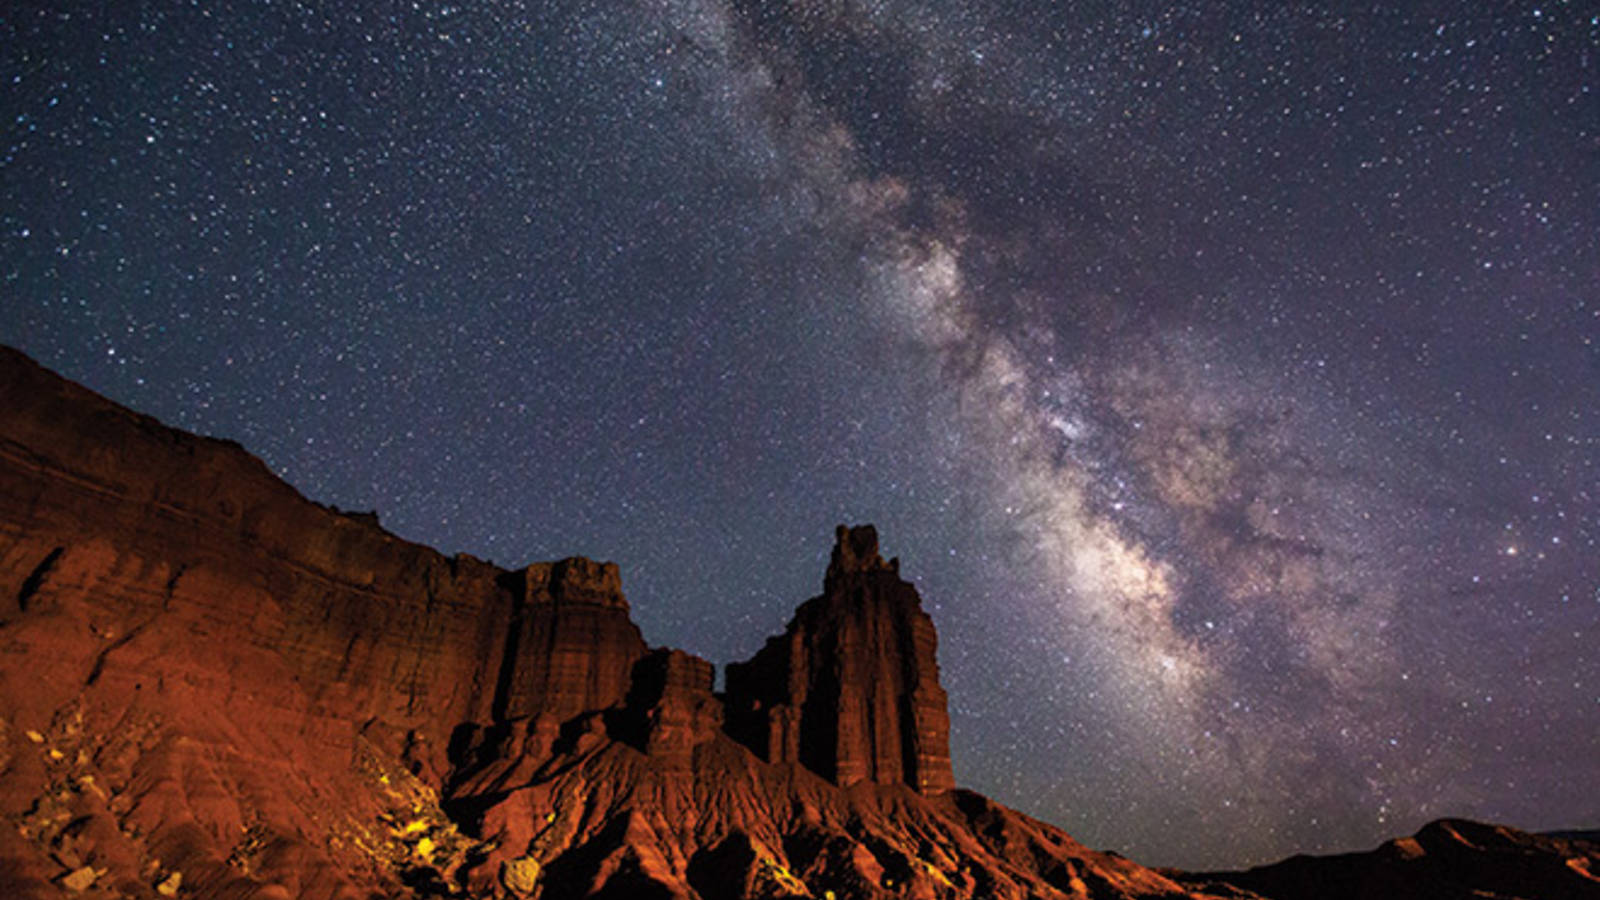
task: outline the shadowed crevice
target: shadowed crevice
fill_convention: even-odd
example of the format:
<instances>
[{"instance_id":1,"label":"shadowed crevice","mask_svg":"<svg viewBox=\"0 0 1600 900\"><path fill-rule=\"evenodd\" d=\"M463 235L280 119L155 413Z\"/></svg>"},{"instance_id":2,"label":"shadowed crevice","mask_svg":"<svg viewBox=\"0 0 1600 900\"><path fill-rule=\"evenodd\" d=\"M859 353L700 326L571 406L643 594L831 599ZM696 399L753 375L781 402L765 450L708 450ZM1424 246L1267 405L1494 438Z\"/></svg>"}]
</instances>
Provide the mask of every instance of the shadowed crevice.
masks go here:
<instances>
[{"instance_id":1,"label":"shadowed crevice","mask_svg":"<svg viewBox=\"0 0 1600 900\"><path fill-rule=\"evenodd\" d=\"M45 580L64 552L64 546L57 546L38 564L24 581L17 595L16 601L18 610L23 612L27 611L32 600L42 586Z\"/></svg>"},{"instance_id":2,"label":"shadowed crevice","mask_svg":"<svg viewBox=\"0 0 1600 900\"><path fill-rule=\"evenodd\" d=\"M509 593L511 607L494 695L491 705L491 715L495 721L505 721L512 692L512 682L515 676L522 637L526 590L526 574L520 571L503 573L498 580L500 586Z\"/></svg>"}]
</instances>

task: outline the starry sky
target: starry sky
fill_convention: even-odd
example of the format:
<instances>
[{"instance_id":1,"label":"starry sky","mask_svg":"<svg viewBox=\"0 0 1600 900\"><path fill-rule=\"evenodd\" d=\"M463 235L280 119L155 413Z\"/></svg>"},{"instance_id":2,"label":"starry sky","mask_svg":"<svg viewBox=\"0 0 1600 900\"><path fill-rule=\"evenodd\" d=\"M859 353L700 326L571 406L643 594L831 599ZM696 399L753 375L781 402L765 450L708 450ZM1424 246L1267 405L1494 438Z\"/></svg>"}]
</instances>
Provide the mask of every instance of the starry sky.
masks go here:
<instances>
[{"instance_id":1,"label":"starry sky","mask_svg":"<svg viewBox=\"0 0 1600 900\"><path fill-rule=\"evenodd\" d=\"M864 0L435 3L147 2L9 5L0 16L0 339L115 399L185 429L239 440L313 500L378 513L400 536L511 565L579 553L618 561L645 637L723 662L749 657L819 585L836 523L873 522L938 624L958 781L1145 863L1217 868L1372 845L1446 814L1537 828L1600 826L1600 14L1582 3L1048 3Z\"/></svg>"}]
</instances>

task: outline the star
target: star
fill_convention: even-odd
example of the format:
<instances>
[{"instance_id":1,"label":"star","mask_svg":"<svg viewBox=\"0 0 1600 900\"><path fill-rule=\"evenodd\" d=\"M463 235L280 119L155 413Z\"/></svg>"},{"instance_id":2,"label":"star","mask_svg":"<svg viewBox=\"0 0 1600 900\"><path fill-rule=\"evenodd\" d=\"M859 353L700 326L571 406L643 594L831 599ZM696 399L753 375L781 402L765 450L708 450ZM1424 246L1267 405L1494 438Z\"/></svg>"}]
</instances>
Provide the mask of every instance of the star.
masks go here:
<instances>
[{"instance_id":1,"label":"star","mask_svg":"<svg viewBox=\"0 0 1600 900\"><path fill-rule=\"evenodd\" d=\"M958 780L1142 862L1216 870L1306 852L1368 848L1443 812L1537 829L1588 825L1600 660L1590 650L1600 602L1595 509L1600 204L1593 170L1596 19L1554 4L1519 9L1452 0L1424 15L1396 2L1345 10L1176 5L1148 16L982 0L922 5L687 2L400 8L360 1L334 19L228 1L159 11L127 5L7 17L0 161L0 336L69 377L176 426L238 440L313 500L378 512L399 536L513 565L577 553L617 560L645 637L724 663L747 658L810 595L837 521L874 522L936 615Z\"/></svg>"}]
</instances>

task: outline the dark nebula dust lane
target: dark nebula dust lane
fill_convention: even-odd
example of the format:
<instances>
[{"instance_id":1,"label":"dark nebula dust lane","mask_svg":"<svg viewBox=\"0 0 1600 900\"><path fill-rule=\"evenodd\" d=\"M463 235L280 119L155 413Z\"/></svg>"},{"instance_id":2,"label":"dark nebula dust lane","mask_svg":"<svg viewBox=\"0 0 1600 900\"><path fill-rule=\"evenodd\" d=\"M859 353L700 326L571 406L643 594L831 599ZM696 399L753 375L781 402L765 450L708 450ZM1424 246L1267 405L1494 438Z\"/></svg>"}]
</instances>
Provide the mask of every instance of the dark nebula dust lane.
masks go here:
<instances>
[{"instance_id":1,"label":"dark nebula dust lane","mask_svg":"<svg viewBox=\"0 0 1600 900\"><path fill-rule=\"evenodd\" d=\"M1308 4L662 3L92 5L7 11L0 21L0 341L172 425L237 439L313 499L378 513L402 537L511 564L577 553L616 559L646 638L724 661L746 657L808 595L837 523L872 521L939 623L957 780L1141 862L1209 869L1369 845L1447 814L1540 829L1600 824L1600 227L1600 18L1578 3L1378 5L1339 11Z\"/></svg>"}]
</instances>

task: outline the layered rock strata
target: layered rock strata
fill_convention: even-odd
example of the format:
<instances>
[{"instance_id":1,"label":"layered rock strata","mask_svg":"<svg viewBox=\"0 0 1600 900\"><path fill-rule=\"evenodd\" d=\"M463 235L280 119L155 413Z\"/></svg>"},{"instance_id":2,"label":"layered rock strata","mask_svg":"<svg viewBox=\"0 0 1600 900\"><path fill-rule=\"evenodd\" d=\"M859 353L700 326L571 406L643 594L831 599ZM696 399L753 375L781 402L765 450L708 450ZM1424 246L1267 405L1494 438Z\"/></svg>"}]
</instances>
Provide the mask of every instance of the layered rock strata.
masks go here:
<instances>
[{"instance_id":1,"label":"layered rock strata","mask_svg":"<svg viewBox=\"0 0 1600 900\"><path fill-rule=\"evenodd\" d=\"M679 651L648 649L629 617L617 567L576 557L509 571L468 556L446 557L383 531L372 514L348 514L307 501L236 444L176 432L45 371L17 352L0 348L0 829L0 897L385 897L968 898L1184 896L1174 881L1121 858L1085 849L1060 832L952 786L933 625L868 528L843 530L821 594L749 664L731 669L727 702L714 694L711 664Z\"/></svg>"},{"instance_id":2,"label":"layered rock strata","mask_svg":"<svg viewBox=\"0 0 1600 900\"><path fill-rule=\"evenodd\" d=\"M726 676L730 732L769 763L799 763L841 787L865 781L877 784L906 784L923 793L936 794L954 786L949 750L946 696L938 681L935 630L913 586L899 578L897 560L885 563L879 553L876 531L869 525L851 529L840 526L822 594L801 606L783 635L771 639L752 661L729 665Z\"/></svg>"},{"instance_id":3,"label":"layered rock strata","mask_svg":"<svg viewBox=\"0 0 1600 900\"><path fill-rule=\"evenodd\" d=\"M548 713L561 721L588 710L604 709L620 703L629 693L633 665L645 655L647 649L623 596L619 568L613 563L598 563L580 557L529 566L510 579L516 598L512 611L495 714L500 720Z\"/></svg>"}]
</instances>

